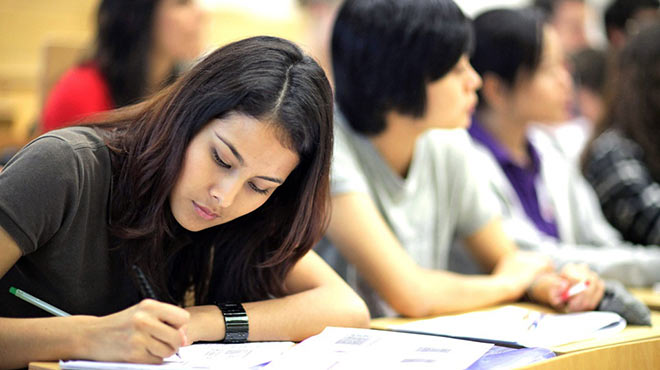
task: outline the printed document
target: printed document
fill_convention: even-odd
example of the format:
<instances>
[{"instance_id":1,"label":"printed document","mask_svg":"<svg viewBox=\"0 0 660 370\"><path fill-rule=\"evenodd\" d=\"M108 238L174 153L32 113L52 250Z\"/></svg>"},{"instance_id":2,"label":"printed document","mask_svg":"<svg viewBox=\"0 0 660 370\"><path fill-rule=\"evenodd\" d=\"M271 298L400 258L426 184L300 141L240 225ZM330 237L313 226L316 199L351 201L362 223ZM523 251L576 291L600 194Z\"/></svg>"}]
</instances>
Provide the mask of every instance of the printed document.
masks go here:
<instances>
[{"instance_id":1,"label":"printed document","mask_svg":"<svg viewBox=\"0 0 660 370\"><path fill-rule=\"evenodd\" d=\"M196 344L179 348L179 358L175 355L168 358L160 365L86 361L60 361L60 368L64 370L68 369L75 370L87 369L110 370L123 370L127 369L150 370L201 369L258 369L279 356L293 346L294 342L255 342L251 343L231 344L218 343L204 344Z\"/></svg>"},{"instance_id":2,"label":"printed document","mask_svg":"<svg viewBox=\"0 0 660 370\"><path fill-rule=\"evenodd\" d=\"M266 366L265 369L373 369L383 368L392 369L465 369L486 353L493 345L489 344L432 336L411 334L377 330L328 327L323 332L300 343Z\"/></svg>"}]
</instances>

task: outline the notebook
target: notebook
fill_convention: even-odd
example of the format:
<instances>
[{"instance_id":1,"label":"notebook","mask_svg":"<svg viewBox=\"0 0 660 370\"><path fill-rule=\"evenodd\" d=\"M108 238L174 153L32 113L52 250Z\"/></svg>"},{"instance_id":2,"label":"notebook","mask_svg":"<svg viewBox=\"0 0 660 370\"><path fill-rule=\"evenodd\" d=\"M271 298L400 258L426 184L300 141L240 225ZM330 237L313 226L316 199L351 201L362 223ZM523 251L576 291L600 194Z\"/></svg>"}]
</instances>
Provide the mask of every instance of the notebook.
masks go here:
<instances>
[{"instance_id":1,"label":"notebook","mask_svg":"<svg viewBox=\"0 0 660 370\"><path fill-rule=\"evenodd\" d=\"M565 314L545 313L514 306L505 306L494 310L475 312L457 315L440 317L391 326L390 329L404 332L430 334L466 339L476 340L500 344L527 347L543 347L548 348L581 340L612 335L621 331L626 325L626 321L620 316L614 312L595 311Z\"/></svg>"}]
</instances>

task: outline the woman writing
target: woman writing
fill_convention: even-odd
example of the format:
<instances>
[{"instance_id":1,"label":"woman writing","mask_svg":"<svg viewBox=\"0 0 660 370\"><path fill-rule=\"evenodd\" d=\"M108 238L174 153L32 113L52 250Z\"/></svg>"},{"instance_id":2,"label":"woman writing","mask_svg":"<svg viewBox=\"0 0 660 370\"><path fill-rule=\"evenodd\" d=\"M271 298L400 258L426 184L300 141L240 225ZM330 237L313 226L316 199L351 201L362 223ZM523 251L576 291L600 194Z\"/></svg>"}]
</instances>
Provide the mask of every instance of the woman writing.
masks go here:
<instances>
[{"instance_id":1,"label":"woman writing","mask_svg":"<svg viewBox=\"0 0 660 370\"><path fill-rule=\"evenodd\" d=\"M328 175L332 142L332 100L330 86L319 66L292 44L281 39L261 37L236 42L214 52L174 84L146 102L107 114L103 121L90 127L67 128L39 137L13 158L0 176L0 289L6 292L10 285L22 289L70 313L71 317L28 319L46 314L8 294L0 294L0 367L24 367L29 361L73 358L158 363L182 346L199 340L212 341L225 339L270 340L300 340L322 330L326 325L365 326L369 318L364 304L336 274L308 249L319 239L325 225L329 184ZM141 269L163 303L140 299L132 265ZM235 313L246 327L225 329L223 314ZM181 308L187 295L195 306Z\"/></svg>"}]
</instances>

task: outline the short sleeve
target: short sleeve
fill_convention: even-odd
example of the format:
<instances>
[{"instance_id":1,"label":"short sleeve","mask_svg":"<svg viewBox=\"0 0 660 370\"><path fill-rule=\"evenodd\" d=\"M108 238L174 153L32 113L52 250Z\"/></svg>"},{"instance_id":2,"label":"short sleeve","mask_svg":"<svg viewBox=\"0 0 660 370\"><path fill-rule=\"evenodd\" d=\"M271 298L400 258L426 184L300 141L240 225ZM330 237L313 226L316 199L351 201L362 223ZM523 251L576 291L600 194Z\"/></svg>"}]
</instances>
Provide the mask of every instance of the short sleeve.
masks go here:
<instances>
[{"instance_id":1,"label":"short sleeve","mask_svg":"<svg viewBox=\"0 0 660 370\"><path fill-rule=\"evenodd\" d=\"M36 139L14 156L0 174L0 225L15 241L24 255L33 252L41 245L45 244L58 230L68 212L72 212L73 205L77 201L78 185L78 165L73 148L61 138L46 135Z\"/></svg>"},{"instance_id":2,"label":"short sleeve","mask_svg":"<svg viewBox=\"0 0 660 370\"><path fill-rule=\"evenodd\" d=\"M331 169L331 190L332 196L348 193L358 192L361 193L368 193L368 184L351 145L350 134L344 126L340 123L336 123L334 131L334 142L333 155Z\"/></svg>"},{"instance_id":3,"label":"short sleeve","mask_svg":"<svg viewBox=\"0 0 660 370\"><path fill-rule=\"evenodd\" d=\"M461 129L447 132L434 132L435 144L443 152L439 155L445 159L447 181L450 186L449 190L451 207L445 212L454 212L456 219L456 233L458 237L463 238L470 236L490 222L500 216L500 210L497 202L490 189L486 170L476 159L476 152L472 142L466 131Z\"/></svg>"}]
</instances>

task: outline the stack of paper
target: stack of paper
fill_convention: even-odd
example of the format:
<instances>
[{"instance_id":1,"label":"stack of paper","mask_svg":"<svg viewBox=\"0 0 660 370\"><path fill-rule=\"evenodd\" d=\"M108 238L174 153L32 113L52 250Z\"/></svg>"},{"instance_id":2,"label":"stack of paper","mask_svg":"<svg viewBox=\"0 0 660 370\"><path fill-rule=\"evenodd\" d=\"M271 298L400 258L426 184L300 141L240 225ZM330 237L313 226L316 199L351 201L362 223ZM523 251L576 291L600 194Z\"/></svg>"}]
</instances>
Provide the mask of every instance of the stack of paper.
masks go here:
<instances>
[{"instance_id":1,"label":"stack of paper","mask_svg":"<svg viewBox=\"0 0 660 370\"><path fill-rule=\"evenodd\" d=\"M265 369L375 369L379 368L396 369L424 369L428 368L439 369L465 369L481 357L491 348L492 344L465 341L448 338L374 330L328 327L320 334L302 342L268 365Z\"/></svg>"},{"instance_id":2,"label":"stack of paper","mask_svg":"<svg viewBox=\"0 0 660 370\"><path fill-rule=\"evenodd\" d=\"M416 333L432 334L467 339L481 340L495 343L512 344L527 347L550 347L587 339L609 335L619 332L626 326L625 320L615 313L598 311L564 314L546 314L535 311L513 306L506 306L501 308L489 311L483 311L416 321L391 327L393 330Z\"/></svg>"},{"instance_id":3,"label":"stack of paper","mask_svg":"<svg viewBox=\"0 0 660 370\"><path fill-rule=\"evenodd\" d=\"M118 370L135 369L150 370L201 369L255 369L263 366L286 351L293 346L294 342L256 342L240 344L224 344L220 343L206 344L196 344L180 348L179 353L180 357L172 356L166 359L162 365L155 365L124 363L88 361L60 361L60 368L64 370L68 369L73 370L91 369L106 370Z\"/></svg>"}]
</instances>

